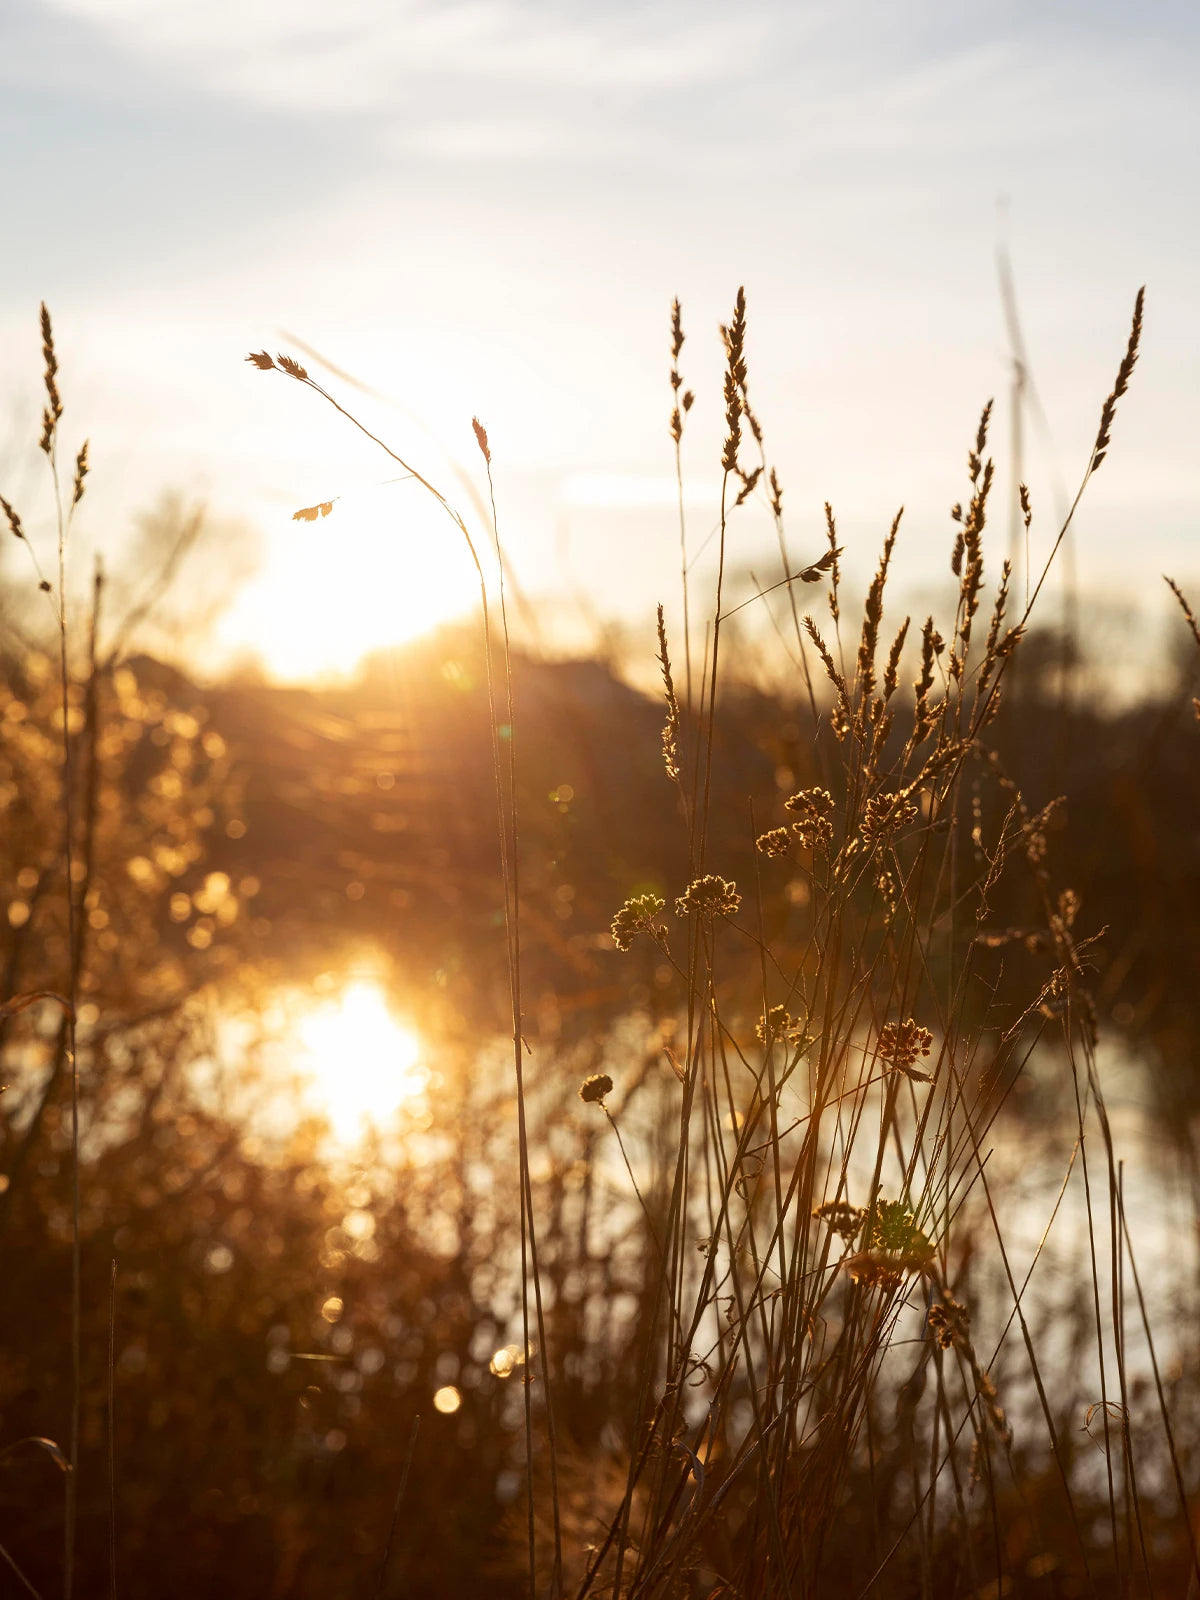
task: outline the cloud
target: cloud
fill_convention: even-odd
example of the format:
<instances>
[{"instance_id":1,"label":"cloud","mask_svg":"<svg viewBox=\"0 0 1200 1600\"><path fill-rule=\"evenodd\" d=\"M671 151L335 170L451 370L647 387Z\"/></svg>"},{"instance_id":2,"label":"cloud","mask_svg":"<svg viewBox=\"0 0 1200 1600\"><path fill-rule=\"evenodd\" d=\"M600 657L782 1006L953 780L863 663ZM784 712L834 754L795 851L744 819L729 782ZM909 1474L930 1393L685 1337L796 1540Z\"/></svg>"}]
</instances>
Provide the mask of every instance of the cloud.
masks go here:
<instances>
[{"instance_id":1,"label":"cloud","mask_svg":"<svg viewBox=\"0 0 1200 1600\"><path fill-rule=\"evenodd\" d=\"M728 16L712 7L690 8L684 21L676 6L661 3L610 7L545 7L532 0L343 0L333 9L323 0L296 0L284 8L275 0L211 0L201 7L192 0L43 0L49 10L83 21L129 54L214 90L282 110L393 113L402 106L405 87L430 74L449 82L602 90L641 94L693 86L751 73L765 36L761 21L749 7L737 21L737 53L731 57Z\"/></svg>"}]
</instances>

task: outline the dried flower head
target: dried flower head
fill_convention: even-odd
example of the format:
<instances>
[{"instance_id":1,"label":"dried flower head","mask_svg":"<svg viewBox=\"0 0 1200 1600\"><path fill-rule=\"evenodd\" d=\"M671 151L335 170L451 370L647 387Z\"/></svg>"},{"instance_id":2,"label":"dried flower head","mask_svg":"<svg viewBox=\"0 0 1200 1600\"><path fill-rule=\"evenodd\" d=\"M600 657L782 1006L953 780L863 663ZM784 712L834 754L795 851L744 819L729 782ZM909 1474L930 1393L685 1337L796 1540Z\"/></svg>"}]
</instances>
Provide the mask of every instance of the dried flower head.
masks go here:
<instances>
[{"instance_id":1,"label":"dried flower head","mask_svg":"<svg viewBox=\"0 0 1200 1600\"><path fill-rule=\"evenodd\" d=\"M870 845L877 845L888 841L901 828L917 817L917 807L905 794L881 791L867 800L860 825L860 830L864 840Z\"/></svg>"},{"instance_id":2,"label":"dried flower head","mask_svg":"<svg viewBox=\"0 0 1200 1600\"><path fill-rule=\"evenodd\" d=\"M833 828L830 816L834 809L834 801L829 792L818 786L795 793L784 802L785 809L795 815L797 820L792 824L792 829L806 849L826 848L833 840Z\"/></svg>"},{"instance_id":3,"label":"dried flower head","mask_svg":"<svg viewBox=\"0 0 1200 1600\"><path fill-rule=\"evenodd\" d=\"M915 1218L903 1201L887 1201L880 1198L876 1204L866 1244L869 1248L892 1252L906 1266L917 1265L928 1260L934 1248L929 1238L916 1223Z\"/></svg>"},{"instance_id":4,"label":"dried flower head","mask_svg":"<svg viewBox=\"0 0 1200 1600\"><path fill-rule=\"evenodd\" d=\"M245 357L246 361L254 365L260 370L266 371L276 369L274 360L265 349L259 352L251 352Z\"/></svg>"},{"instance_id":5,"label":"dried flower head","mask_svg":"<svg viewBox=\"0 0 1200 1600\"><path fill-rule=\"evenodd\" d=\"M812 1212L813 1216L824 1222L833 1234L849 1242L858 1234L866 1218L867 1213L865 1208L852 1205L844 1200L826 1201Z\"/></svg>"},{"instance_id":6,"label":"dried flower head","mask_svg":"<svg viewBox=\"0 0 1200 1600\"><path fill-rule=\"evenodd\" d=\"M877 1048L880 1059L917 1081L931 1082L928 1074L915 1069L917 1060L930 1054L933 1034L910 1017L906 1021L885 1023L880 1035Z\"/></svg>"},{"instance_id":7,"label":"dried flower head","mask_svg":"<svg viewBox=\"0 0 1200 1600\"><path fill-rule=\"evenodd\" d=\"M606 1096L612 1092L614 1086L613 1081L609 1075L601 1073L592 1075L586 1078L581 1085L578 1092L581 1100L586 1103L595 1103L602 1104Z\"/></svg>"},{"instance_id":8,"label":"dried flower head","mask_svg":"<svg viewBox=\"0 0 1200 1600\"><path fill-rule=\"evenodd\" d=\"M790 836L786 828L781 827L770 830L756 838L756 847L759 852L769 857L780 857L786 854L790 845Z\"/></svg>"},{"instance_id":9,"label":"dried flower head","mask_svg":"<svg viewBox=\"0 0 1200 1600\"><path fill-rule=\"evenodd\" d=\"M942 1300L931 1305L928 1315L928 1324L942 1349L948 1349L957 1346L964 1348L969 1346L969 1314L966 1307L955 1299L946 1289L942 1290Z\"/></svg>"},{"instance_id":10,"label":"dried flower head","mask_svg":"<svg viewBox=\"0 0 1200 1600\"><path fill-rule=\"evenodd\" d=\"M612 937L617 950L625 951L629 949L636 934L644 932L656 939L661 939L666 931L656 920L666 904L663 898L652 893L627 898L610 925Z\"/></svg>"},{"instance_id":11,"label":"dried flower head","mask_svg":"<svg viewBox=\"0 0 1200 1600\"><path fill-rule=\"evenodd\" d=\"M691 883L683 896L677 898L675 905L676 913L681 917L695 915L710 922L719 917L729 917L736 914L741 898L734 883L714 874L707 874Z\"/></svg>"},{"instance_id":12,"label":"dried flower head","mask_svg":"<svg viewBox=\"0 0 1200 1600\"><path fill-rule=\"evenodd\" d=\"M888 1290L897 1288L903 1280L905 1269L903 1263L883 1252L875 1251L860 1251L844 1259L843 1264L853 1281L867 1287L878 1287Z\"/></svg>"},{"instance_id":13,"label":"dried flower head","mask_svg":"<svg viewBox=\"0 0 1200 1600\"><path fill-rule=\"evenodd\" d=\"M803 1019L792 1016L783 1004L770 1007L756 1022L755 1033L757 1038L763 1045L779 1040L795 1042L804 1038Z\"/></svg>"}]
</instances>

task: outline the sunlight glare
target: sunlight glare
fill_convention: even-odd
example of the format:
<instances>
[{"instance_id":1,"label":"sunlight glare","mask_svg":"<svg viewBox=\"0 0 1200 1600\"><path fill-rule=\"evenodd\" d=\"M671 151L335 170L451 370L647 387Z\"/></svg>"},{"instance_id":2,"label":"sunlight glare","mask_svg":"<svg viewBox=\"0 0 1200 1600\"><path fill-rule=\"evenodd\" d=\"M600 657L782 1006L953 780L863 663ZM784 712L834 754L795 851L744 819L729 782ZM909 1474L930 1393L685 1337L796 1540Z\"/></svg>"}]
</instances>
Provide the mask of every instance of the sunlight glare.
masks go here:
<instances>
[{"instance_id":1,"label":"sunlight glare","mask_svg":"<svg viewBox=\"0 0 1200 1600\"><path fill-rule=\"evenodd\" d=\"M297 1031L303 1058L301 1066L336 1136L347 1143L363 1135L369 1126L388 1123L402 1106L418 1097L428 1084L428 1073L420 1064L421 1044L415 1033L396 1020L387 1004L384 993L376 983L362 980L351 983L337 997L317 1006L299 1021Z\"/></svg>"},{"instance_id":2,"label":"sunlight glare","mask_svg":"<svg viewBox=\"0 0 1200 1600\"><path fill-rule=\"evenodd\" d=\"M311 522L277 521L267 541L262 569L239 593L221 625L222 642L229 648L252 648L273 675L294 682L350 672L369 651L402 644L455 617L471 613L479 599L478 579L463 537L439 508L405 482L347 494L326 518Z\"/></svg>"}]
</instances>

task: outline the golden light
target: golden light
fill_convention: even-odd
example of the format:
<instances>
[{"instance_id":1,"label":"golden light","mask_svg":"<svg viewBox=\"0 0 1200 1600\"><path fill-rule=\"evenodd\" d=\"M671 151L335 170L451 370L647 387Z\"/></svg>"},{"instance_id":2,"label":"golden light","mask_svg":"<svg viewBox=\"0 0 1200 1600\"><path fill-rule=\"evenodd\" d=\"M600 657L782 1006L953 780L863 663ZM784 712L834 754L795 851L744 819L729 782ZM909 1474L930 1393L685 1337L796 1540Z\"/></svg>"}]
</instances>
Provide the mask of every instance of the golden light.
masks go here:
<instances>
[{"instance_id":1,"label":"golden light","mask_svg":"<svg viewBox=\"0 0 1200 1600\"><path fill-rule=\"evenodd\" d=\"M435 1409L440 1413L449 1415L455 1413L461 1407L462 1397L458 1388L452 1385L448 1385L440 1388L434 1393L433 1402Z\"/></svg>"},{"instance_id":2,"label":"golden light","mask_svg":"<svg viewBox=\"0 0 1200 1600\"><path fill-rule=\"evenodd\" d=\"M220 626L222 641L232 649L252 648L272 674L285 679L304 680L348 672L370 651L404 643L452 618L472 613L479 603L478 578L461 533L422 490L408 482L348 494L344 501L334 501L331 514L312 523L284 521L271 529L261 570L240 592Z\"/></svg>"},{"instance_id":3,"label":"golden light","mask_svg":"<svg viewBox=\"0 0 1200 1600\"><path fill-rule=\"evenodd\" d=\"M299 1018L295 1029L299 1047L299 1066L336 1137L351 1143L371 1126L389 1123L400 1108L420 1095L428 1083L428 1073L420 1063L421 1045L417 1035L393 1016L382 988L371 980L356 980Z\"/></svg>"}]
</instances>

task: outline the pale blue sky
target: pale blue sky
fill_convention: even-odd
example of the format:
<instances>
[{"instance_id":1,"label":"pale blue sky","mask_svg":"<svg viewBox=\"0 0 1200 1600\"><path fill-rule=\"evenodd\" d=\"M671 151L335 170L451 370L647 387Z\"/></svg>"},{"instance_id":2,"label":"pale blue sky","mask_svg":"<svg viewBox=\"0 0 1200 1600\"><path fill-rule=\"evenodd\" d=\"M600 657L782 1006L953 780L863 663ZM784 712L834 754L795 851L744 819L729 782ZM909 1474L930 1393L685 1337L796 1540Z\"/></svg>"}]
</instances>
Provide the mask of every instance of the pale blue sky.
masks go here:
<instances>
[{"instance_id":1,"label":"pale blue sky","mask_svg":"<svg viewBox=\"0 0 1200 1600\"><path fill-rule=\"evenodd\" d=\"M493 435L508 537L525 586L553 593L569 579L604 609L640 619L675 584L665 380L666 308L678 292L690 333L684 368L699 392L689 458L697 537L706 530L719 422L717 324L741 281L750 295L752 376L802 553L815 543L823 498L837 505L853 569L865 574L896 503L909 505L907 573L915 586L941 567L965 446L982 399L1005 391L1007 368L993 263L999 195L1005 194L1027 340L1064 480L1077 478L1125 337L1134 290L1149 286L1145 356L1079 529L1084 582L1152 594L1162 567L1200 576L1200 308L1197 304L1200 22L1194 5L706 4L574 4L276 0L6 0L0 12L0 126L5 174L0 284L0 407L34 399L37 300L53 304L74 422L92 433L96 489L90 533L103 545L162 485L181 484L258 528L265 568L227 625L228 638L259 638L278 666L299 670L322 611L348 609L342 653L471 594L460 561L403 488L368 492L388 471L301 395L240 365L241 355L292 330L399 402L366 406L396 444L443 471L471 458L469 416L479 410ZM289 510L341 490L347 498L319 535L294 531ZM1048 537L1053 472L1033 444L1027 469ZM762 525L752 514L739 531L739 556L764 567Z\"/></svg>"}]
</instances>

